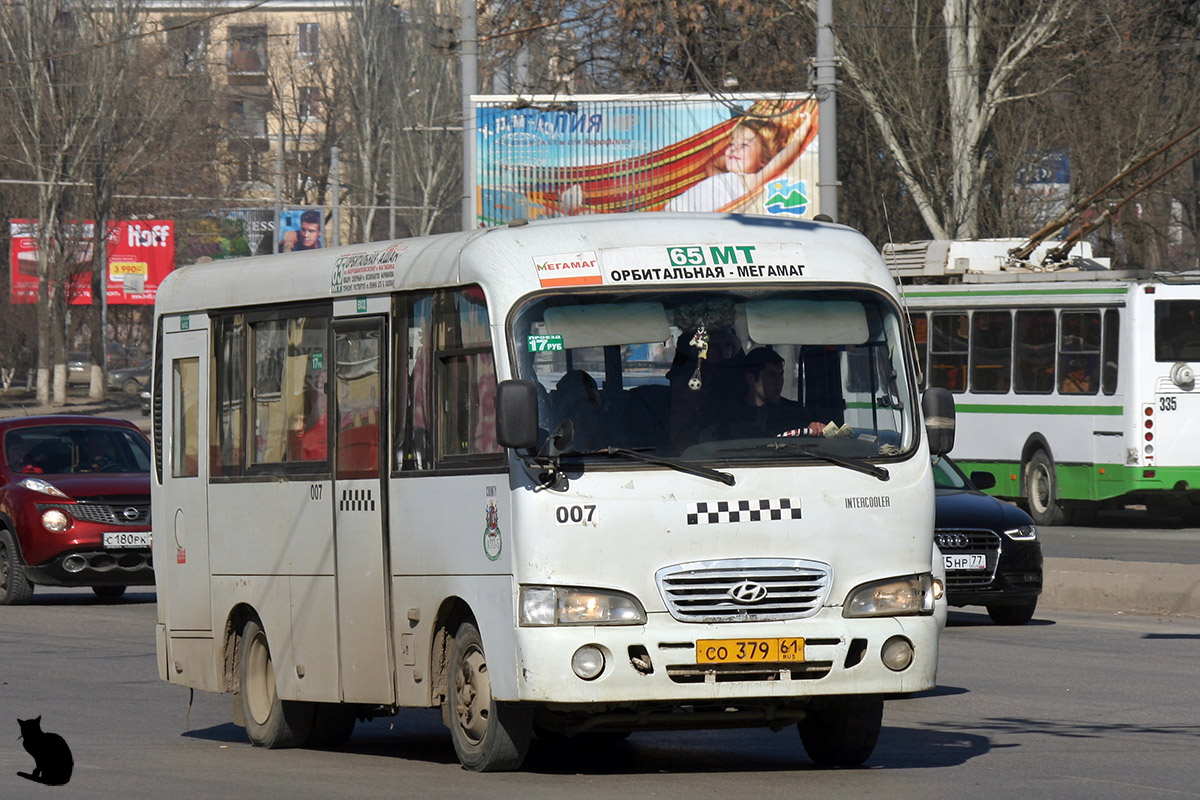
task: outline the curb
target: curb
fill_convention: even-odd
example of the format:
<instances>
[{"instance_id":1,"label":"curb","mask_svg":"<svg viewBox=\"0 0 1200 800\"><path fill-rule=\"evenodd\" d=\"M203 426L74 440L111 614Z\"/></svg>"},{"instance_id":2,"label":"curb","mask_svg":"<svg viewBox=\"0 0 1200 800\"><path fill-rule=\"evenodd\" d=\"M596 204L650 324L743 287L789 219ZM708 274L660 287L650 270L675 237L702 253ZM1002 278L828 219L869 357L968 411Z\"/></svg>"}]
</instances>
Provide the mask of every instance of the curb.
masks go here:
<instances>
[{"instance_id":1,"label":"curb","mask_svg":"<svg viewBox=\"0 0 1200 800\"><path fill-rule=\"evenodd\" d=\"M1043 567L1043 588L1038 607L1085 612L1116 612L1136 614L1200 617L1200 565L1061 558L1046 558Z\"/></svg>"}]
</instances>

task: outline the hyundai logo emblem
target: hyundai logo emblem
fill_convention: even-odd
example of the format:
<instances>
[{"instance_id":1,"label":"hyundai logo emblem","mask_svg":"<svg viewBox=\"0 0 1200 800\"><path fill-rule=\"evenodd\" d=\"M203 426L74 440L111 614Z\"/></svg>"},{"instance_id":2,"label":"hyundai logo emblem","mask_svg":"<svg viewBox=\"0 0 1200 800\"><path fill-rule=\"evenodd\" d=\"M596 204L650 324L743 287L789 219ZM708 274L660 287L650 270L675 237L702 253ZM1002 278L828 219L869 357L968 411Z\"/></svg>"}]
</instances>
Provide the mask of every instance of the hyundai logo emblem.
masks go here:
<instances>
[{"instance_id":1,"label":"hyundai logo emblem","mask_svg":"<svg viewBox=\"0 0 1200 800\"><path fill-rule=\"evenodd\" d=\"M946 548L963 548L969 546L970 542L969 538L966 534L960 533L938 533L935 538L939 547Z\"/></svg>"},{"instance_id":2,"label":"hyundai logo emblem","mask_svg":"<svg viewBox=\"0 0 1200 800\"><path fill-rule=\"evenodd\" d=\"M729 597L736 603L746 605L755 604L765 599L768 594L767 588L757 583L749 581L744 581L731 588L728 592Z\"/></svg>"},{"instance_id":3,"label":"hyundai logo emblem","mask_svg":"<svg viewBox=\"0 0 1200 800\"><path fill-rule=\"evenodd\" d=\"M137 520L140 516L140 511L135 507L128 507L122 511L122 516L127 520L132 521Z\"/></svg>"}]
</instances>

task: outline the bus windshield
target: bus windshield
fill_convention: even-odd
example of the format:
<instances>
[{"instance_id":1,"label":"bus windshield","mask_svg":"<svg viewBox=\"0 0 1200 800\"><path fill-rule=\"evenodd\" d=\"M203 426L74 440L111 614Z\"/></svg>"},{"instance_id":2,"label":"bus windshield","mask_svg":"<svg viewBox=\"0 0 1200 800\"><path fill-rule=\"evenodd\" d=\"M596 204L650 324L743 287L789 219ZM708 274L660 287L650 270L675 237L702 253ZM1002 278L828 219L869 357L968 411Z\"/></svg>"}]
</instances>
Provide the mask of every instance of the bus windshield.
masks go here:
<instances>
[{"instance_id":1,"label":"bus windshield","mask_svg":"<svg viewBox=\"0 0 1200 800\"><path fill-rule=\"evenodd\" d=\"M531 380L537 388L543 453L580 455L617 448L708 464L811 459L866 459L904 457L915 445L914 393L904 362L900 318L887 296L867 289L722 290L673 290L562 294L534 297L514 312L511 332L519 377Z\"/></svg>"}]
</instances>

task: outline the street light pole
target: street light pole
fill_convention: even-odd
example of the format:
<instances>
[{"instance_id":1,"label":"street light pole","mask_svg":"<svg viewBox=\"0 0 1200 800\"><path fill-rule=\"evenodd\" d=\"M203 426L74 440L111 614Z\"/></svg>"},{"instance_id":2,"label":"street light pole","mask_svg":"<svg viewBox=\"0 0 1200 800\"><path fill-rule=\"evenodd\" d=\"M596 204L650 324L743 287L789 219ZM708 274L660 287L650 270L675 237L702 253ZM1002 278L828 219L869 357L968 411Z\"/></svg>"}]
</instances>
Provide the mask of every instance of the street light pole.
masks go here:
<instances>
[{"instance_id":1,"label":"street light pole","mask_svg":"<svg viewBox=\"0 0 1200 800\"><path fill-rule=\"evenodd\" d=\"M815 70L814 87L818 102L819 120L818 189L819 211L838 221L838 196L840 184L837 175L836 66L835 43L833 29L833 0L818 0L817 8L816 55L814 62Z\"/></svg>"},{"instance_id":2,"label":"street light pole","mask_svg":"<svg viewBox=\"0 0 1200 800\"><path fill-rule=\"evenodd\" d=\"M300 73L314 66L318 62L312 61L289 74L277 85L279 90L279 118L280 122L277 138L277 147L275 167L274 196L274 219L272 235L273 240L271 250L272 254L278 252L281 234L283 155L285 143L285 114L284 89L290 87L292 80Z\"/></svg>"},{"instance_id":3,"label":"street light pole","mask_svg":"<svg viewBox=\"0 0 1200 800\"><path fill-rule=\"evenodd\" d=\"M462 0L462 14L460 34L463 131L462 135L463 167L462 222L463 230L470 230L476 227L475 178L475 128L471 97L478 92L478 71L477 0Z\"/></svg>"}]
</instances>

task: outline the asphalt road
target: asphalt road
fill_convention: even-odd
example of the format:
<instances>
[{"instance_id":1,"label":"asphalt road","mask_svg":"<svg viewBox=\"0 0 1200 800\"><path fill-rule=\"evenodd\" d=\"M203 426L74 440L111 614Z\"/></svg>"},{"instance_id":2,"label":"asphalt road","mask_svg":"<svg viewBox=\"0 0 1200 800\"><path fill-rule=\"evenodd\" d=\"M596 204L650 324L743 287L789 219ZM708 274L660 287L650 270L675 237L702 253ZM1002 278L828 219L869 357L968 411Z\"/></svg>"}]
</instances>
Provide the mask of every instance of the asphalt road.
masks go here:
<instances>
[{"instance_id":1,"label":"asphalt road","mask_svg":"<svg viewBox=\"0 0 1200 800\"><path fill-rule=\"evenodd\" d=\"M359 726L349 744L337 751L265 751L251 747L231 720L231 696L189 692L158 681L153 644L154 594L136 591L118 605L98 604L88 592L40 589L32 606L0 609L0 798L296 798L573 798L679 798L686 800L815 796L830 797L1112 798L1199 797L1200 695L1194 689L1200 622L1042 612L1027 627L995 627L981 614L953 612L943 639L937 690L887 704L880 743L864 769L828 771L815 768L802 752L795 729L638 733L620 745L549 748L535 741L523 773L479 775L462 771L436 711L414 710ZM17 739L17 720L39 715L46 729L64 736L73 751L76 769L69 785L56 788L39 786L15 775L33 764Z\"/></svg>"}]
</instances>

